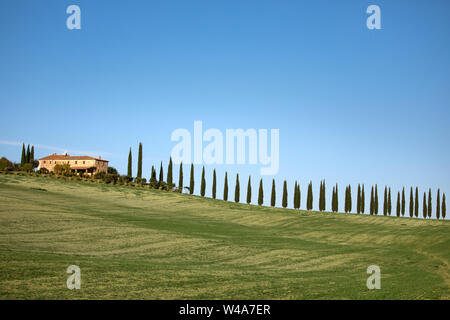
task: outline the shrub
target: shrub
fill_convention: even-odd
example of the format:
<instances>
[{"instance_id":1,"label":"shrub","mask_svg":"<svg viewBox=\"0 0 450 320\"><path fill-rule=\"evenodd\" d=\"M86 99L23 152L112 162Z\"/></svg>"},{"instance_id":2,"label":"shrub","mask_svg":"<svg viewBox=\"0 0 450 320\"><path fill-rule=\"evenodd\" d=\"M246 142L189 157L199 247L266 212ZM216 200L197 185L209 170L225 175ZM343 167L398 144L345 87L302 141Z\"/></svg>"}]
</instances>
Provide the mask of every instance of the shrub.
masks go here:
<instances>
[{"instance_id":1,"label":"shrub","mask_svg":"<svg viewBox=\"0 0 450 320\"><path fill-rule=\"evenodd\" d=\"M45 168L41 168L35 172L39 173L37 174L48 174L49 172L49 170Z\"/></svg>"},{"instance_id":2,"label":"shrub","mask_svg":"<svg viewBox=\"0 0 450 320\"><path fill-rule=\"evenodd\" d=\"M94 175L94 179L99 179L104 180L106 178L107 174L104 172L99 172Z\"/></svg>"},{"instance_id":3,"label":"shrub","mask_svg":"<svg viewBox=\"0 0 450 320\"><path fill-rule=\"evenodd\" d=\"M33 164L31 163L25 163L22 167L23 171L30 172L32 172L34 168Z\"/></svg>"},{"instance_id":4,"label":"shrub","mask_svg":"<svg viewBox=\"0 0 450 320\"><path fill-rule=\"evenodd\" d=\"M56 175L71 176L72 176L72 171L69 164L65 163L66 164L56 164L54 167L54 172Z\"/></svg>"},{"instance_id":5,"label":"shrub","mask_svg":"<svg viewBox=\"0 0 450 320\"><path fill-rule=\"evenodd\" d=\"M108 167L107 169L107 173L109 174L118 175L118 173L117 169L116 169L113 167Z\"/></svg>"},{"instance_id":6,"label":"shrub","mask_svg":"<svg viewBox=\"0 0 450 320\"><path fill-rule=\"evenodd\" d=\"M113 174L109 174L107 175L106 175L104 179L102 179L106 182L105 183L109 184L111 183L116 184L118 180L118 177L120 176Z\"/></svg>"},{"instance_id":7,"label":"shrub","mask_svg":"<svg viewBox=\"0 0 450 320\"><path fill-rule=\"evenodd\" d=\"M123 184L124 185L130 182L131 180L132 182L132 178L129 177L125 175L121 175L123 176L118 176L117 182L118 180L119 184Z\"/></svg>"},{"instance_id":8,"label":"shrub","mask_svg":"<svg viewBox=\"0 0 450 320\"><path fill-rule=\"evenodd\" d=\"M4 157L3 156L0 160L0 170L8 170L10 171L14 169L14 164L6 158Z\"/></svg>"},{"instance_id":9,"label":"shrub","mask_svg":"<svg viewBox=\"0 0 450 320\"><path fill-rule=\"evenodd\" d=\"M158 189L159 188L159 184L157 180L153 178L152 179L151 177L150 182L149 184L150 188L154 189Z\"/></svg>"},{"instance_id":10,"label":"shrub","mask_svg":"<svg viewBox=\"0 0 450 320\"><path fill-rule=\"evenodd\" d=\"M169 190L169 187L166 182L162 181L159 183L159 189L167 191Z\"/></svg>"}]
</instances>

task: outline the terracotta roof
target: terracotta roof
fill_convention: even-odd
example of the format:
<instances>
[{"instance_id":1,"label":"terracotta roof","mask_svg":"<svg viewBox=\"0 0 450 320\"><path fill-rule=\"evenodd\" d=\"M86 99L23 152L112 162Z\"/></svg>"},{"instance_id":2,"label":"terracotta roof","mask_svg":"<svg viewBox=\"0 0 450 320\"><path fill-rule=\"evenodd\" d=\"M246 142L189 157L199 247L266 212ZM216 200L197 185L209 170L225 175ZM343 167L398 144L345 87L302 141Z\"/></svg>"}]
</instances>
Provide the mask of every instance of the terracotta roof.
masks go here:
<instances>
[{"instance_id":1,"label":"terracotta roof","mask_svg":"<svg viewBox=\"0 0 450 320\"><path fill-rule=\"evenodd\" d=\"M109 161L103 159L91 157L92 156L71 156L67 154L63 155L58 155L54 154L42 158L38 160L95 160L109 162Z\"/></svg>"}]
</instances>

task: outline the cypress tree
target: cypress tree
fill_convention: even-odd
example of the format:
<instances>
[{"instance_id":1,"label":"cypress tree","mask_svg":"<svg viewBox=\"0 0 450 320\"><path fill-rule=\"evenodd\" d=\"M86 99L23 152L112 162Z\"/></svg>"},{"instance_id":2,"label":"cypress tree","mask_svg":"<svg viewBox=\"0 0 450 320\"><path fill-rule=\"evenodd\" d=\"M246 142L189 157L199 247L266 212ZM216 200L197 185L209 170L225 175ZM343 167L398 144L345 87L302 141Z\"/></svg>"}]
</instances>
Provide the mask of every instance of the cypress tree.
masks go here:
<instances>
[{"instance_id":1,"label":"cypress tree","mask_svg":"<svg viewBox=\"0 0 450 320\"><path fill-rule=\"evenodd\" d=\"M295 196L296 208L299 209L301 204L301 195L300 184L296 182Z\"/></svg>"},{"instance_id":2,"label":"cypress tree","mask_svg":"<svg viewBox=\"0 0 450 320\"><path fill-rule=\"evenodd\" d=\"M226 201L228 200L228 184L227 173L226 171L224 185L223 200Z\"/></svg>"},{"instance_id":3,"label":"cypress tree","mask_svg":"<svg viewBox=\"0 0 450 320\"><path fill-rule=\"evenodd\" d=\"M349 214L352 210L352 202L351 189L351 185L348 186L349 200Z\"/></svg>"},{"instance_id":4,"label":"cypress tree","mask_svg":"<svg viewBox=\"0 0 450 320\"><path fill-rule=\"evenodd\" d=\"M388 193L388 215L391 216L392 209L391 194L391 189L389 186Z\"/></svg>"},{"instance_id":5,"label":"cypress tree","mask_svg":"<svg viewBox=\"0 0 450 320\"><path fill-rule=\"evenodd\" d=\"M30 147L29 143L27 147L26 158L26 163L30 163Z\"/></svg>"},{"instance_id":6,"label":"cypress tree","mask_svg":"<svg viewBox=\"0 0 450 320\"><path fill-rule=\"evenodd\" d=\"M310 191L311 185L311 181L308 185L307 195L306 206L307 210L310 210L311 193L311 189Z\"/></svg>"},{"instance_id":7,"label":"cypress tree","mask_svg":"<svg viewBox=\"0 0 450 320\"><path fill-rule=\"evenodd\" d=\"M311 180L308 186L307 199L307 210L312 210L313 204L313 197L312 186L312 182Z\"/></svg>"},{"instance_id":8,"label":"cypress tree","mask_svg":"<svg viewBox=\"0 0 450 320\"><path fill-rule=\"evenodd\" d=\"M237 204L240 200L240 191L239 178L239 174L237 174L236 177L235 194L235 201Z\"/></svg>"},{"instance_id":9,"label":"cypress tree","mask_svg":"<svg viewBox=\"0 0 450 320\"><path fill-rule=\"evenodd\" d=\"M372 185L371 191L370 206L370 215L373 215L374 213L374 188Z\"/></svg>"},{"instance_id":10,"label":"cypress tree","mask_svg":"<svg viewBox=\"0 0 450 320\"><path fill-rule=\"evenodd\" d=\"M438 220L440 217L440 189L438 189L437 194L436 210L436 216Z\"/></svg>"},{"instance_id":11,"label":"cypress tree","mask_svg":"<svg viewBox=\"0 0 450 320\"><path fill-rule=\"evenodd\" d=\"M300 209L301 205L301 189L300 184L297 185L298 191L298 209Z\"/></svg>"},{"instance_id":12,"label":"cypress tree","mask_svg":"<svg viewBox=\"0 0 450 320\"><path fill-rule=\"evenodd\" d=\"M205 168L204 165L202 169L201 184L201 196L204 197L205 195L206 186L205 173Z\"/></svg>"},{"instance_id":13,"label":"cypress tree","mask_svg":"<svg viewBox=\"0 0 450 320\"><path fill-rule=\"evenodd\" d=\"M348 207L348 187L346 186L345 185L344 201L344 212L347 213Z\"/></svg>"},{"instance_id":14,"label":"cypress tree","mask_svg":"<svg viewBox=\"0 0 450 320\"><path fill-rule=\"evenodd\" d=\"M309 209L310 207L310 196L311 192L310 187L311 181L308 185L307 194L306 205L306 209L309 210L311 209Z\"/></svg>"},{"instance_id":15,"label":"cypress tree","mask_svg":"<svg viewBox=\"0 0 450 320\"><path fill-rule=\"evenodd\" d=\"M378 198L377 183L375 186L375 191L374 206L374 211L375 215L378 215L378 207L379 209L378 202Z\"/></svg>"},{"instance_id":16,"label":"cypress tree","mask_svg":"<svg viewBox=\"0 0 450 320\"><path fill-rule=\"evenodd\" d=\"M276 202L276 193L275 184L275 180L273 179L272 183L271 200L271 206L274 207Z\"/></svg>"},{"instance_id":17,"label":"cypress tree","mask_svg":"<svg viewBox=\"0 0 450 320\"><path fill-rule=\"evenodd\" d=\"M150 179L151 187L156 187L158 184L156 178L156 172L153 165L152 164L151 177Z\"/></svg>"},{"instance_id":18,"label":"cypress tree","mask_svg":"<svg viewBox=\"0 0 450 320\"><path fill-rule=\"evenodd\" d=\"M332 212L335 212L335 186L334 185L332 189L332 193L331 208Z\"/></svg>"},{"instance_id":19,"label":"cypress tree","mask_svg":"<svg viewBox=\"0 0 450 320\"><path fill-rule=\"evenodd\" d=\"M163 177L163 169L162 160L160 166L159 181L159 182L160 187L163 182L164 182Z\"/></svg>"},{"instance_id":20,"label":"cypress tree","mask_svg":"<svg viewBox=\"0 0 450 320\"><path fill-rule=\"evenodd\" d=\"M348 196L348 186L346 186L345 193L345 213L348 213L348 207L349 209L348 201L349 203Z\"/></svg>"},{"instance_id":21,"label":"cypress tree","mask_svg":"<svg viewBox=\"0 0 450 320\"><path fill-rule=\"evenodd\" d=\"M142 143L139 143L138 160L137 174L137 178L142 178Z\"/></svg>"},{"instance_id":22,"label":"cypress tree","mask_svg":"<svg viewBox=\"0 0 450 320\"><path fill-rule=\"evenodd\" d=\"M446 206L445 197L445 193L443 193L442 206L442 218L445 219L446 217Z\"/></svg>"},{"instance_id":23,"label":"cypress tree","mask_svg":"<svg viewBox=\"0 0 450 320\"><path fill-rule=\"evenodd\" d=\"M403 186L402 192L402 196L401 209L401 213L403 217L405 213L405 191Z\"/></svg>"},{"instance_id":24,"label":"cypress tree","mask_svg":"<svg viewBox=\"0 0 450 320\"><path fill-rule=\"evenodd\" d=\"M294 188L294 192L293 203L294 209L298 209L298 185L296 180L295 182Z\"/></svg>"},{"instance_id":25,"label":"cypress tree","mask_svg":"<svg viewBox=\"0 0 450 320\"><path fill-rule=\"evenodd\" d=\"M418 187L416 187L415 194L415 217L417 218L419 215L419 202Z\"/></svg>"},{"instance_id":26,"label":"cypress tree","mask_svg":"<svg viewBox=\"0 0 450 320\"><path fill-rule=\"evenodd\" d=\"M338 185L336 182L335 197L335 211L338 212L339 210L338 205L339 201L338 190Z\"/></svg>"},{"instance_id":27,"label":"cypress tree","mask_svg":"<svg viewBox=\"0 0 450 320\"><path fill-rule=\"evenodd\" d=\"M361 189L360 184L358 184L357 197L357 214L360 214L361 212Z\"/></svg>"},{"instance_id":28,"label":"cypress tree","mask_svg":"<svg viewBox=\"0 0 450 320\"><path fill-rule=\"evenodd\" d=\"M319 192L319 201L318 205L319 211L322 211L322 181L320 181Z\"/></svg>"},{"instance_id":29,"label":"cypress tree","mask_svg":"<svg viewBox=\"0 0 450 320\"><path fill-rule=\"evenodd\" d=\"M259 187L258 200L258 205L260 205L260 207L263 203L263 183L261 178Z\"/></svg>"},{"instance_id":30,"label":"cypress tree","mask_svg":"<svg viewBox=\"0 0 450 320\"><path fill-rule=\"evenodd\" d=\"M294 209L297 209L297 182L296 180L294 186L293 201L293 205Z\"/></svg>"},{"instance_id":31,"label":"cypress tree","mask_svg":"<svg viewBox=\"0 0 450 320\"><path fill-rule=\"evenodd\" d=\"M32 146L31 149L30 157L30 161L31 163L34 162L34 146Z\"/></svg>"},{"instance_id":32,"label":"cypress tree","mask_svg":"<svg viewBox=\"0 0 450 320\"><path fill-rule=\"evenodd\" d=\"M215 199L216 199L216 172L214 168L213 173L213 177L212 192L212 198Z\"/></svg>"},{"instance_id":33,"label":"cypress tree","mask_svg":"<svg viewBox=\"0 0 450 320\"><path fill-rule=\"evenodd\" d=\"M361 204L361 213L363 213L364 215L365 209L365 196L364 183L362 186Z\"/></svg>"},{"instance_id":34,"label":"cypress tree","mask_svg":"<svg viewBox=\"0 0 450 320\"><path fill-rule=\"evenodd\" d=\"M132 155L131 146L130 149L128 159L128 165L127 176L128 178L132 178Z\"/></svg>"},{"instance_id":35,"label":"cypress tree","mask_svg":"<svg viewBox=\"0 0 450 320\"><path fill-rule=\"evenodd\" d=\"M426 192L424 192L423 203L423 218L426 219L428 210L427 207L427 203Z\"/></svg>"},{"instance_id":36,"label":"cypress tree","mask_svg":"<svg viewBox=\"0 0 450 320\"><path fill-rule=\"evenodd\" d=\"M397 200L396 215L398 217L400 217L401 206L400 201L400 192L398 192Z\"/></svg>"},{"instance_id":37,"label":"cypress tree","mask_svg":"<svg viewBox=\"0 0 450 320\"><path fill-rule=\"evenodd\" d=\"M23 166L26 162L26 158L25 147L24 142L23 145L21 159L21 165Z\"/></svg>"},{"instance_id":38,"label":"cypress tree","mask_svg":"<svg viewBox=\"0 0 450 320\"><path fill-rule=\"evenodd\" d=\"M338 213L339 211L338 205L339 201L338 190L338 186L336 183L335 190L335 212Z\"/></svg>"},{"instance_id":39,"label":"cypress tree","mask_svg":"<svg viewBox=\"0 0 450 320\"><path fill-rule=\"evenodd\" d=\"M190 176L190 180L189 193L191 196L194 192L195 183L194 180L194 167L193 163L191 163Z\"/></svg>"},{"instance_id":40,"label":"cypress tree","mask_svg":"<svg viewBox=\"0 0 450 320\"><path fill-rule=\"evenodd\" d=\"M251 202L251 176L249 176L247 191L247 204L250 204Z\"/></svg>"},{"instance_id":41,"label":"cypress tree","mask_svg":"<svg viewBox=\"0 0 450 320\"><path fill-rule=\"evenodd\" d=\"M387 214L387 188L385 185L384 196L383 211L384 216L388 215Z\"/></svg>"},{"instance_id":42,"label":"cypress tree","mask_svg":"<svg viewBox=\"0 0 450 320\"><path fill-rule=\"evenodd\" d=\"M320 203L321 203L321 211L325 211L325 180L323 180L322 185L321 191L322 195Z\"/></svg>"},{"instance_id":43,"label":"cypress tree","mask_svg":"<svg viewBox=\"0 0 450 320\"><path fill-rule=\"evenodd\" d=\"M325 211L326 209L326 183L324 178L322 186L322 211Z\"/></svg>"},{"instance_id":44,"label":"cypress tree","mask_svg":"<svg viewBox=\"0 0 450 320\"><path fill-rule=\"evenodd\" d=\"M282 204L283 208L286 208L288 203L287 196L288 198L287 191L287 183L285 179L283 185L283 189Z\"/></svg>"},{"instance_id":45,"label":"cypress tree","mask_svg":"<svg viewBox=\"0 0 450 320\"><path fill-rule=\"evenodd\" d=\"M427 205L428 213L428 217L431 218L432 210L432 201L431 192L431 188L429 189L428 200L428 207Z\"/></svg>"},{"instance_id":46,"label":"cypress tree","mask_svg":"<svg viewBox=\"0 0 450 320\"><path fill-rule=\"evenodd\" d=\"M410 217L413 217L414 204L413 199L413 190L411 186L410 193L410 198L409 209L409 213Z\"/></svg>"},{"instance_id":47,"label":"cypress tree","mask_svg":"<svg viewBox=\"0 0 450 320\"><path fill-rule=\"evenodd\" d=\"M324 211L325 210L324 206L325 190L325 181L326 180L322 181L322 188L320 190L321 194L320 205L320 211Z\"/></svg>"},{"instance_id":48,"label":"cypress tree","mask_svg":"<svg viewBox=\"0 0 450 320\"><path fill-rule=\"evenodd\" d=\"M350 186L348 186L346 187L347 201L347 212L349 213L351 212L350 197Z\"/></svg>"},{"instance_id":49,"label":"cypress tree","mask_svg":"<svg viewBox=\"0 0 450 320\"><path fill-rule=\"evenodd\" d=\"M331 212L334 212L335 204L335 188L333 185L332 190L331 206Z\"/></svg>"},{"instance_id":50,"label":"cypress tree","mask_svg":"<svg viewBox=\"0 0 450 320\"><path fill-rule=\"evenodd\" d=\"M169 189L172 189L173 187L173 171L172 158L170 157L168 168L167 179L167 183L169 187Z\"/></svg>"},{"instance_id":51,"label":"cypress tree","mask_svg":"<svg viewBox=\"0 0 450 320\"><path fill-rule=\"evenodd\" d=\"M183 165L181 161L179 171L179 186L178 190L181 194L183 190Z\"/></svg>"}]
</instances>

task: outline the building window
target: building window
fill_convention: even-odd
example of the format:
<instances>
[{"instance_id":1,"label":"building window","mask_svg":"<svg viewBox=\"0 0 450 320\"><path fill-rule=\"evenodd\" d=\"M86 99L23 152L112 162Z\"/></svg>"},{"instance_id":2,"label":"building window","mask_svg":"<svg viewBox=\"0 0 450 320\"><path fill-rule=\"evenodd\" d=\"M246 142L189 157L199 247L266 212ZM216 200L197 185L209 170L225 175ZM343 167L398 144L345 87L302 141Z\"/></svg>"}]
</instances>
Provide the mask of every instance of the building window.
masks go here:
<instances>
[{"instance_id":1,"label":"building window","mask_svg":"<svg viewBox=\"0 0 450 320\"><path fill-rule=\"evenodd\" d=\"M85 164L85 161L83 161L83 164Z\"/></svg>"},{"instance_id":2,"label":"building window","mask_svg":"<svg viewBox=\"0 0 450 320\"><path fill-rule=\"evenodd\" d=\"M77 164L77 161L75 161L75 164Z\"/></svg>"}]
</instances>

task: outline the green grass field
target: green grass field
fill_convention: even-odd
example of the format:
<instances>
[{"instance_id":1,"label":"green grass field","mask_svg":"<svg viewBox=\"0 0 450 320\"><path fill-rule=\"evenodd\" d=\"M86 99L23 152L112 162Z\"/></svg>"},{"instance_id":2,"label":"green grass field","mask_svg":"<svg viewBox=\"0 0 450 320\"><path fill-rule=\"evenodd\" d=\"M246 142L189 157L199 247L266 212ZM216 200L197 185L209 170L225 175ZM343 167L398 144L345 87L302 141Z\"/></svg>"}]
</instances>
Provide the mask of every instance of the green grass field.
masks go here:
<instances>
[{"instance_id":1,"label":"green grass field","mask_svg":"<svg viewBox=\"0 0 450 320\"><path fill-rule=\"evenodd\" d=\"M54 179L50 178L0 174L0 299L450 299L450 222L444 221L362 215L309 212L253 206L147 189ZM381 268L381 290L368 290L366 286L367 267L374 264ZM81 267L81 290L67 290L67 267L74 264Z\"/></svg>"}]
</instances>

